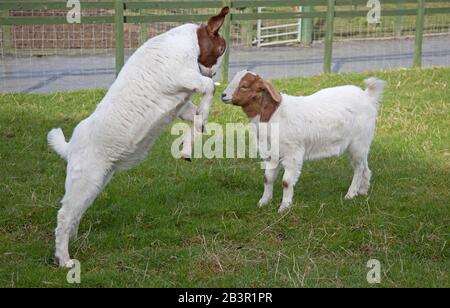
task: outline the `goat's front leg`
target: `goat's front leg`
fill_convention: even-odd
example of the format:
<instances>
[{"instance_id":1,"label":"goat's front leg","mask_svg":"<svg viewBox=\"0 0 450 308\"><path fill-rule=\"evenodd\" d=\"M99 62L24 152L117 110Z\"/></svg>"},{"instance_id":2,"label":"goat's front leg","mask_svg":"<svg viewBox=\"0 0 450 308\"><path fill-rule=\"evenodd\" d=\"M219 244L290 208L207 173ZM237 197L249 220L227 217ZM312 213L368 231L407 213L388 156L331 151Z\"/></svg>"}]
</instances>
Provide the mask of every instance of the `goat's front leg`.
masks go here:
<instances>
[{"instance_id":1,"label":"goat's front leg","mask_svg":"<svg viewBox=\"0 0 450 308\"><path fill-rule=\"evenodd\" d=\"M291 158L286 158L282 163L285 170L283 177L283 183L282 181L283 189L283 196L282 203L280 207L278 212L282 213L291 208L292 207L292 203L294 192L294 188L300 176L303 163L303 155L299 155Z\"/></svg>"},{"instance_id":2,"label":"goat's front leg","mask_svg":"<svg viewBox=\"0 0 450 308\"><path fill-rule=\"evenodd\" d=\"M197 114L197 108L192 102L192 100L190 96L185 102L178 115L182 120L189 122L194 122L195 115Z\"/></svg>"},{"instance_id":3,"label":"goat's front leg","mask_svg":"<svg viewBox=\"0 0 450 308\"><path fill-rule=\"evenodd\" d=\"M201 122L200 120L198 125L202 124L201 125L200 127L196 127L197 131L205 132L208 121L210 110L212 105L215 92L215 86L213 80L209 78L205 77L202 78L206 78L202 81L204 81L205 91L203 97L200 103L197 111L197 115L201 117Z\"/></svg>"},{"instance_id":4,"label":"goat's front leg","mask_svg":"<svg viewBox=\"0 0 450 308\"><path fill-rule=\"evenodd\" d=\"M192 152L192 148L195 141L195 137L197 136L192 128L189 128L185 134L183 138L182 148L181 153L181 158L188 161L191 161ZM185 103L178 116L183 120L194 123L197 112L197 108L192 102L190 97Z\"/></svg>"},{"instance_id":5,"label":"goat's front leg","mask_svg":"<svg viewBox=\"0 0 450 308\"><path fill-rule=\"evenodd\" d=\"M273 189L274 183L276 180L279 170L279 164L278 162L276 163L267 163L266 166L264 180L264 191L263 195L258 204L259 208L267 205L271 203L272 202L273 194Z\"/></svg>"},{"instance_id":6,"label":"goat's front leg","mask_svg":"<svg viewBox=\"0 0 450 308\"><path fill-rule=\"evenodd\" d=\"M210 78L202 76L199 72L192 70L180 75L183 82L183 87L188 90L193 91L197 93L203 94L201 101L197 109L197 113L196 115L201 117L201 121L195 121L194 124L195 127L198 132L204 132L207 123L210 110L215 92L215 86L213 80Z\"/></svg>"}]
</instances>

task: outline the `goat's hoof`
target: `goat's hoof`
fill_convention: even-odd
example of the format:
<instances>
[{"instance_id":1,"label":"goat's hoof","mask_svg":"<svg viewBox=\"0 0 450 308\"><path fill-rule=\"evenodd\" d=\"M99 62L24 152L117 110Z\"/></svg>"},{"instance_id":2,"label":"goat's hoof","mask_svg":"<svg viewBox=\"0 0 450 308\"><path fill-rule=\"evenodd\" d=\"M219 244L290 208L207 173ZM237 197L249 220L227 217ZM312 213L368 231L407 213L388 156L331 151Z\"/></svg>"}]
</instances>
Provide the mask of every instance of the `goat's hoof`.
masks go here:
<instances>
[{"instance_id":1,"label":"goat's hoof","mask_svg":"<svg viewBox=\"0 0 450 308\"><path fill-rule=\"evenodd\" d=\"M75 264L73 260L71 260L67 261L64 265L65 266L60 266L65 268L72 269L75 265Z\"/></svg>"},{"instance_id":2,"label":"goat's hoof","mask_svg":"<svg viewBox=\"0 0 450 308\"><path fill-rule=\"evenodd\" d=\"M279 214L282 214L289 210L292 206L292 204L288 203L282 203L278 211Z\"/></svg>"},{"instance_id":3,"label":"goat's hoof","mask_svg":"<svg viewBox=\"0 0 450 308\"><path fill-rule=\"evenodd\" d=\"M66 268L70 269L74 267L75 264L74 261L68 258L62 258L55 256L55 263L61 268Z\"/></svg>"},{"instance_id":4,"label":"goat's hoof","mask_svg":"<svg viewBox=\"0 0 450 308\"><path fill-rule=\"evenodd\" d=\"M191 157L183 156L182 155L181 159L188 162L192 162L192 158Z\"/></svg>"},{"instance_id":5,"label":"goat's hoof","mask_svg":"<svg viewBox=\"0 0 450 308\"><path fill-rule=\"evenodd\" d=\"M266 199L262 198L258 203L258 207L260 207L260 208L268 205L273 201L270 199Z\"/></svg>"},{"instance_id":6,"label":"goat's hoof","mask_svg":"<svg viewBox=\"0 0 450 308\"><path fill-rule=\"evenodd\" d=\"M369 191L369 188L362 188L364 189L360 189L358 192L358 196L359 195L367 196Z\"/></svg>"},{"instance_id":7,"label":"goat's hoof","mask_svg":"<svg viewBox=\"0 0 450 308\"><path fill-rule=\"evenodd\" d=\"M347 193L345 197L344 197L346 200L350 200L354 198L357 194L355 193Z\"/></svg>"}]
</instances>

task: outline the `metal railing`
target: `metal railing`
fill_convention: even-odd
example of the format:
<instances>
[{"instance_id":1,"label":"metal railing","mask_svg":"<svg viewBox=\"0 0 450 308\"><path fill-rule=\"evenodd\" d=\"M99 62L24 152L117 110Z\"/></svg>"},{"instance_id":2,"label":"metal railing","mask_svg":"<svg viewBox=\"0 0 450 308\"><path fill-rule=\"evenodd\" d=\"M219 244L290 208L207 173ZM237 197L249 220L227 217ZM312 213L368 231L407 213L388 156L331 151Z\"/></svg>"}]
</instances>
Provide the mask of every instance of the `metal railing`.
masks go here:
<instances>
[{"instance_id":1,"label":"metal railing","mask_svg":"<svg viewBox=\"0 0 450 308\"><path fill-rule=\"evenodd\" d=\"M258 47L270 46L289 43L296 43L301 42L302 36L302 20L298 19L296 23L281 24L277 25L267 26L263 25L262 20L257 20L257 33L255 42ZM283 28L284 32L279 32L271 33L268 31L274 30L278 30ZM264 8L265 7L258 7L258 13L262 13ZM265 41L268 39L276 39L272 41ZM295 7L298 9L301 7Z\"/></svg>"},{"instance_id":2,"label":"metal railing","mask_svg":"<svg viewBox=\"0 0 450 308\"><path fill-rule=\"evenodd\" d=\"M112 16L84 16L80 19L82 24L115 24L115 42L116 72L119 73L125 62L124 29L124 24L129 23L137 24L159 22L204 22L211 16L204 14L178 14L168 15L150 14L137 16L128 13L134 10L140 10L151 9L155 10L172 9L196 9L219 8L226 6L230 6L232 10L225 20L222 33L229 46L230 42L232 21L266 20L307 19L321 18L325 19L325 44L323 61L324 65L323 69L326 74L331 72L335 18L343 18L366 17L369 10L336 10L341 6L362 5L366 6L367 0L238 0L181 1L157 1L121 0L96 2L80 0L82 10L89 9L102 9L114 11ZM7 47L11 38L11 25L44 25L67 24L66 16L10 16L10 11L19 10L68 10L66 1L47 1L43 0L25 1L20 0L10 1L0 0L0 25L3 30L3 47ZM422 51L424 20L426 15L450 13L449 1L437 0L382 0L382 4L407 4L414 5L414 8L400 9L402 8L382 10L383 16L416 16L416 23L414 61L414 66L422 66ZM301 6L315 9L298 12L243 13L238 9L245 8L273 7L292 7ZM229 59L230 47L224 56L222 68L222 81L228 81ZM427 7L426 3L444 3L445 7Z\"/></svg>"}]
</instances>

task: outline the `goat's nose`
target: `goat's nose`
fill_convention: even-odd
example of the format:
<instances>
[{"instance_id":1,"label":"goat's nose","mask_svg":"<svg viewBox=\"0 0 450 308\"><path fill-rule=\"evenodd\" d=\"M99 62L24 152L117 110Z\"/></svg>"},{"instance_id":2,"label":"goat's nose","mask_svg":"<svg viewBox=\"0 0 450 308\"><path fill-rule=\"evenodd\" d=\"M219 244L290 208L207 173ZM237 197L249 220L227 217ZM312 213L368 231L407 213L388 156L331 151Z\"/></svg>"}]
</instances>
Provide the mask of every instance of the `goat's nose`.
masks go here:
<instances>
[{"instance_id":1,"label":"goat's nose","mask_svg":"<svg viewBox=\"0 0 450 308\"><path fill-rule=\"evenodd\" d=\"M221 94L222 99L226 97L226 94L224 93Z\"/></svg>"}]
</instances>

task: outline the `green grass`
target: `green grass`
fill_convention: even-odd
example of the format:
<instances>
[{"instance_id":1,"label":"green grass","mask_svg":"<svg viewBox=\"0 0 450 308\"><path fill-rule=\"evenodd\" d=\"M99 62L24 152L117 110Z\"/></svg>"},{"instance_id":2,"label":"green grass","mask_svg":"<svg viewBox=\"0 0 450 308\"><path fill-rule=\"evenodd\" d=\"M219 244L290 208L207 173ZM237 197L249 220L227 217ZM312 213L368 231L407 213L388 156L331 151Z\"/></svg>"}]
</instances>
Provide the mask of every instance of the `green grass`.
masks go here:
<instances>
[{"instance_id":1,"label":"green grass","mask_svg":"<svg viewBox=\"0 0 450 308\"><path fill-rule=\"evenodd\" d=\"M372 74L342 74L276 81L279 90L293 94L307 95L325 87L348 84L363 85L362 80L371 75L387 80L388 84L370 157L370 164L374 174L370 195L346 202L342 199L352 179L352 170L345 158L308 162L296 188L294 209L286 216L278 216L277 210L281 196L281 183L278 179L274 205L261 209L255 207L263 191L262 171L257 160L243 159L199 160L189 163L173 159L170 154L170 144L176 138L165 132L147 159L131 171L117 175L89 210L82 222L79 239L71 245L71 255L82 262L82 287L318 287L366 287L367 260L375 258L382 262L382 287L449 287L449 206L450 168L449 159L450 73L448 69L401 70L378 72ZM91 113L105 92L100 90L46 95L0 94L0 287L69 287L66 281L66 271L55 267L53 261L55 219L59 201L64 192L65 164L46 144L46 133L53 127L62 127L68 137L76 124ZM221 123L232 121L246 121L240 109L222 104L216 98L211 120Z\"/></svg>"}]
</instances>

